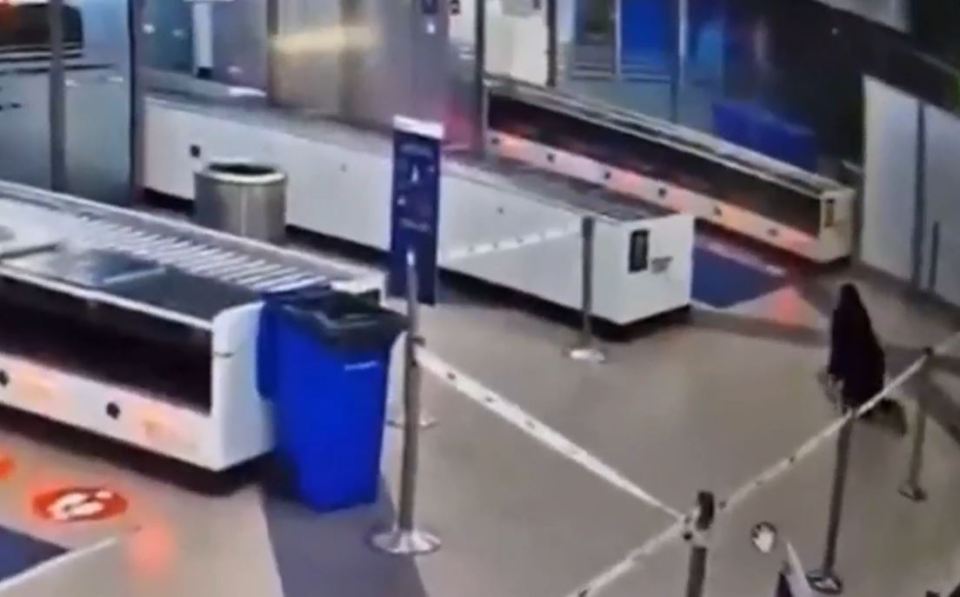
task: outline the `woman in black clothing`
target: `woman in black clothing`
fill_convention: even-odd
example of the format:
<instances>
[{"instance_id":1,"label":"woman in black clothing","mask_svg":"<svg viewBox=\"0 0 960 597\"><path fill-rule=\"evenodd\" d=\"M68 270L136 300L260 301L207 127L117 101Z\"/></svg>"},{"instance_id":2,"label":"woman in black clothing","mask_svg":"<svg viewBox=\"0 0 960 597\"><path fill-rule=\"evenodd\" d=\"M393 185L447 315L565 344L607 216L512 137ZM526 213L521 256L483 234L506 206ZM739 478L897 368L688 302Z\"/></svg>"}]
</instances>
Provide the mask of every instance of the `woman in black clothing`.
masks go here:
<instances>
[{"instance_id":1,"label":"woman in black clothing","mask_svg":"<svg viewBox=\"0 0 960 597\"><path fill-rule=\"evenodd\" d=\"M877 338L869 315L855 285L847 283L841 289L838 304L833 313L831 329L831 351L827 372L830 383L839 387L845 408L852 409L859 407L881 392L885 384L886 369L884 352ZM898 430L905 431L905 418L897 402L885 399L873 411L891 415Z\"/></svg>"}]
</instances>

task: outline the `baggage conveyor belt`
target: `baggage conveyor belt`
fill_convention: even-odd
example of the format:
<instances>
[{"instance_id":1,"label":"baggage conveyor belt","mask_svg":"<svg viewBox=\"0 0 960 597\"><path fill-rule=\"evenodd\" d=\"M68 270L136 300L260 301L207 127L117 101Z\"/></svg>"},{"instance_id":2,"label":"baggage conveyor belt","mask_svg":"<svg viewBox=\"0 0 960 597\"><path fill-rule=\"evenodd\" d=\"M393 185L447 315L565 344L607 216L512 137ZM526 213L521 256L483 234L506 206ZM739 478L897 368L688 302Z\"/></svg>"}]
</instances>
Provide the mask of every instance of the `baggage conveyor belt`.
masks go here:
<instances>
[{"instance_id":1,"label":"baggage conveyor belt","mask_svg":"<svg viewBox=\"0 0 960 597\"><path fill-rule=\"evenodd\" d=\"M0 183L0 217L9 238L0 237L0 277L34 285L209 330L216 315L227 308L256 301L260 295L314 285L345 285L357 280L358 273L345 267L288 250L133 211L112 207L9 183ZM20 237L32 238L33 242L21 241Z\"/></svg>"}]
</instances>

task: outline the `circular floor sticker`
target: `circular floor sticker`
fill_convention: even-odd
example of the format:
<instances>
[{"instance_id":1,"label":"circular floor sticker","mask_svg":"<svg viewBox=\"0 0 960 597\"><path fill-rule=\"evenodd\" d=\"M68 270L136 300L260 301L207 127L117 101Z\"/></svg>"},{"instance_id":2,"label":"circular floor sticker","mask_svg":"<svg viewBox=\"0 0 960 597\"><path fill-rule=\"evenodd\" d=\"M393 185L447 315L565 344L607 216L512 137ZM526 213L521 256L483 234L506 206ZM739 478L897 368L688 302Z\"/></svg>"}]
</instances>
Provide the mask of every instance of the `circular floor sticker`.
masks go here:
<instances>
[{"instance_id":1,"label":"circular floor sticker","mask_svg":"<svg viewBox=\"0 0 960 597\"><path fill-rule=\"evenodd\" d=\"M33 504L34 510L38 516L47 520L58 522L79 522L103 520L118 516L127 510L128 502L123 496L109 489L93 487L69 487L43 493L34 497Z\"/></svg>"}]
</instances>

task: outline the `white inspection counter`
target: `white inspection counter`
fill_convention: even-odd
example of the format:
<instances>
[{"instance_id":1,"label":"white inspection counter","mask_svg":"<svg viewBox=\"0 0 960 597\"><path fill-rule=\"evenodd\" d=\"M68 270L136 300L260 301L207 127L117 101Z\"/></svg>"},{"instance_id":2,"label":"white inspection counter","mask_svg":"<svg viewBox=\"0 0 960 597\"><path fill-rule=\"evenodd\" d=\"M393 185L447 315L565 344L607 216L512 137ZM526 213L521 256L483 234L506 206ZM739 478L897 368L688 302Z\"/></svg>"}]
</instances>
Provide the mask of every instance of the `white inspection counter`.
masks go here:
<instances>
[{"instance_id":1,"label":"white inspection counter","mask_svg":"<svg viewBox=\"0 0 960 597\"><path fill-rule=\"evenodd\" d=\"M273 444L270 405L259 395L256 378L256 358L262 294L320 285L355 294L381 296L384 276L308 255L149 215L9 183L0 183L0 318L0 406L35 415L212 471L222 471L268 452Z\"/></svg>"},{"instance_id":2,"label":"white inspection counter","mask_svg":"<svg viewBox=\"0 0 960 597\"><path fill-rule=\"evenodd\" d=\"M689 306L692 283L693 218L688 215L660 213L642 203L616 197L606 190L498 162L479 163L446 156L441 186L440 256L442 268L524 293L567 308L579 308L581 292L581 242L578 230L583 216L596 217L594 312L600 318L619 326ZM386 136L262 107L241 106L172 97L150 97L146 107L145 186L151 190L183 199L193 199L193 172L206 161L226 159L256 160L282 168L289 177L287 225L380 250L388 250L392 171L391 140ZM532 238L546 232L550 238L502 251L503 243ZM502 249L467 255L472 246L498 243Z\"/></svg>"}]
</instances>

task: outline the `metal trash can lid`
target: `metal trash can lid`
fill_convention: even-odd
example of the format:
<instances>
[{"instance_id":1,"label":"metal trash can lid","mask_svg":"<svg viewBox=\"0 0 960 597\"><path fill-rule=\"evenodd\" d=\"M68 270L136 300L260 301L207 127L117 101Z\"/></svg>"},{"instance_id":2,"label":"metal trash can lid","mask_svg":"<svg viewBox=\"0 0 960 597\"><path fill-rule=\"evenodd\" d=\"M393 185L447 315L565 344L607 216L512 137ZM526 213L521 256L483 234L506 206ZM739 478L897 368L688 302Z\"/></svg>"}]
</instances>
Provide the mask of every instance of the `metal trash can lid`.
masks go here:
<instances>
[{"instance_id":1,"label":"metal trash can lid","mask_svg":"<svg viewBox=\"0 0 960 597\"><path fill-rule=\"evenodd\" d=\"M273 166L245 161L220 161L208 163L201 172L202 175L222 182L238 184L250 184L261 185L283 183L286 179L286 175L281 171Z\"/></svg>"}]
</instances>

